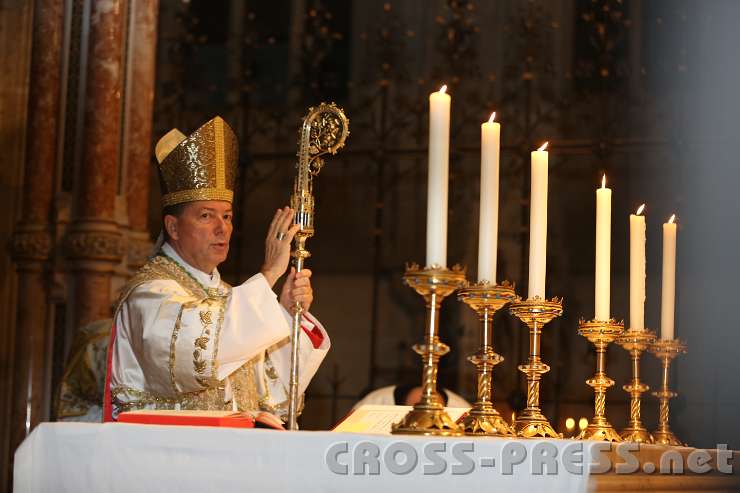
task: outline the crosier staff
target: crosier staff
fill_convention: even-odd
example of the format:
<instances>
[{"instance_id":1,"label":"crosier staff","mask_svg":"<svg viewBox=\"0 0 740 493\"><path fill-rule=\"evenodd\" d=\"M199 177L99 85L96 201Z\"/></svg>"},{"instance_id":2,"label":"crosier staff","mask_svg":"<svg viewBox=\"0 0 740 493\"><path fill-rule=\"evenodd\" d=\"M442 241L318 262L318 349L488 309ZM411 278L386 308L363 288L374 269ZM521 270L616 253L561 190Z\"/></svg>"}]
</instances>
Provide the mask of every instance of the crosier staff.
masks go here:
<instances>
[{"instance_id":1,"label":"crosier staff","mask_svg":"<svg viewBox=\"0 0 740 493\"><path fill-rule=\"evenodd\" d=\"M321 103L318 107L309 109L307 114L304 118L300 133L297 168L297 175L295 179L291 199L291 208L295 211L294 224L298 225L299 229L294 238L295 249L292 253L296 272L300 272L303 268L305 259L311 256L305 248L306 240L314 235L314 214L313 177L318 175L324 164L323 155L334 154L343 147L349 132L349 122L342 109L331 103ZM300 303L296 301L293 310L291 337L291 356L288 425L289 430L297 430L298 384L298 365L299 339L303 309Z\"/></svg>"}]
</instances>

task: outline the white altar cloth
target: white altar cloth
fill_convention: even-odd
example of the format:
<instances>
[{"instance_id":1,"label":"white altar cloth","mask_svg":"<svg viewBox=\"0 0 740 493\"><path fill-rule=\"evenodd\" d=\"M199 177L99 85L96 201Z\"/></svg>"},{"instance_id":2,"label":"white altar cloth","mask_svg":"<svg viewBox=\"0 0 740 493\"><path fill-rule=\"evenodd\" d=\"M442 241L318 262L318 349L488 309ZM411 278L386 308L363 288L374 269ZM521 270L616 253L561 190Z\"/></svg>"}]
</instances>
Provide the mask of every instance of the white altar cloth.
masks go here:
<instances>
[{"instance_id":1,"label":"white altar cloth","mask_svg":"<svg viewBox=\"0 0 740 493\"><path fill-rule=\"evenodd\" d=\"M177 493L242 491L269 492L287 491L316 492L399 492L422 491L426 493L458 491L544 491L548 493L586 491L588 479L589 445L583 445L583 473L567 472L560 457L573 440L546 440L558 450L558 470L556 475L544 468L542 474L533 473L533 447L545 441L463 437L447 438L374 435L309 431L285 432L272 430L140 425L133 424L43 423L37 427L16 452L14 470L14 492L23 492L151 492L172 491ZM503 454L514 449L512 443L527 450L527 458L505 473ZM362 454L379 451L379 471L362 462ZM466 450L464 460L457 460L452 449ZM403 463L414 455L418 456L416 464ZM432 461L429 457L430 448L437 450ZM399 451L393 458L386 455L392 450Z\"/></svg>"}]
</instances>

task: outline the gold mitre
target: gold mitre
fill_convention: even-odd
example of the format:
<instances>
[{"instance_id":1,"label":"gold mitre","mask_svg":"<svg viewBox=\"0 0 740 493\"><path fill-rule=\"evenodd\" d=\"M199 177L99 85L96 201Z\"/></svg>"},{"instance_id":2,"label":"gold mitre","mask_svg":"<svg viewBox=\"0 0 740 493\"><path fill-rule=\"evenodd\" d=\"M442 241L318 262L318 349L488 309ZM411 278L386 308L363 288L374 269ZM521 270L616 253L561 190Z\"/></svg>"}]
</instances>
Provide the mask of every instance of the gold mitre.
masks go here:
<instances>
[{"instance_id":1,"label":"gold mitre","mask_svg":"<svg viewBox=\"0 0 740 493\"><path fill-rule=\"evenodd\" d=\"M155 152L159 165L159 170L162 193L162 206L165 207L181 203L202 200L217 200L233 202L233 194L238 158L238 148L236 135L226 122L221 117L217 116L186 137L179 130L173 129L160 139L155 148Z\"/></svg>"}]
</instances>

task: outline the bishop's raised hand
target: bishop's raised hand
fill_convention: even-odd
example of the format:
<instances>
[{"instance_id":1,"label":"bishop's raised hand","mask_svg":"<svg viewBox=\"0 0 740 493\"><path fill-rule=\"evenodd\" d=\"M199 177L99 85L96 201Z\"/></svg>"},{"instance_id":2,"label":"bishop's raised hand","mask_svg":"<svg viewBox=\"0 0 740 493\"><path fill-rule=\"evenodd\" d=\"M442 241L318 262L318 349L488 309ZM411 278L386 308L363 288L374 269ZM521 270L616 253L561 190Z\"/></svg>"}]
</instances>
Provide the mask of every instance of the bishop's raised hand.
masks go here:
<instances>
[{"instance_id":1,"label":"bishop's raised hand","mask_svg":"<svg viewBox=\"0 0 740 493\"><path fill-rule=\"evenodd\" d=\"M299 225L293 224L294 210L287 206L277 210L269 227L265 242L265 258L262 267L260 271L263 275L272 288L279 278L286 272L290 260L291 246L292 240L299 229Z\"/></svg>"}]
</instances>

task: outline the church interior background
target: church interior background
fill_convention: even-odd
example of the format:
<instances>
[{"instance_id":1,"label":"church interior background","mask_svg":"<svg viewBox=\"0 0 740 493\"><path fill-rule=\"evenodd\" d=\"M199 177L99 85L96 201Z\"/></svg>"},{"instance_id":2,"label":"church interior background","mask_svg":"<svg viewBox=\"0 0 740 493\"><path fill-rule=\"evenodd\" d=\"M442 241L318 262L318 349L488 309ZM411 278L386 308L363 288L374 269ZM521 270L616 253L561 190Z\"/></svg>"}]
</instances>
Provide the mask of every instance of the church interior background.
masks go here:
<instances>
[{"instance_id":1,"label":"church interior background","mask_svg":"<svg viewBox=\"0 0 740 493\"><path fill-rule=\"evenodd\" d=\"M307 107L330 100L345 108L352 130L345 149L328 163L316 181L316 236L308 242L317 297L313 309L332 336L332 349L308 391L302 428L327 430L369 389L419 379L419 360L409 347L423 338L423 302L401 282L405 261L423 262L426 221L427 95L446 83L452 96L448 259L466 266L473 281L477 263L480 143L478 126L495 110L502 125L499 278L526 287L529 213L529 151L550 140L548 294L565 298L565 312L546 329L542 349L552 369L544 378L542 408L560 432L567 418L591 417L593 393L584 381L593 371L595 349L576 333L578 321L593 312L594 191L605 172L613 188L612 311L618 319L628 318L628 214L644 201L648 206L646 326L657 329L660 316L660 224L674 212L679 216L676 333L690 348L675 364L673 378L681 392L672 405L672 427L689 443L706 448L721 443L740 448L738 333L734 316L740 267L740 208L736 193L740 172L733 146L740 136L740 61L737 56L739 4L731 1L640 0L286 0L273 2L185 0L0 0L0 136L3 152L0 170L0 275L0 453L6 485L14 449L35 423L56 419L54 397L82 325L108 317L118 288L144 260L159 230L159 195L152 148L158 138L173 127L189 132L214 115L222 115L239 136L240 155L235 228L229 259L220 269L227 282L238 283L260 270L265 232L273 210L288 203L294 172L297 132ZM453 350L441 360L440 383L472 401L475 397L474 367L465 358L478 347L478 323L474 312L450 296L444 305L440 336ZM515 366L526 359L528 337L520 322L502 311L495 319L495 348L507 359L494 371L494 402L507 415L524 407L525 380ZM609 347L609 374L618 383L609 393L609 418L620 429L628 417L629 360L623 348ZM649 386L659 385L659 363L645 356L643 374ZM656 427L657 400L643 398L643 418L649 429Z\"/></svg>"}]
</instances>

